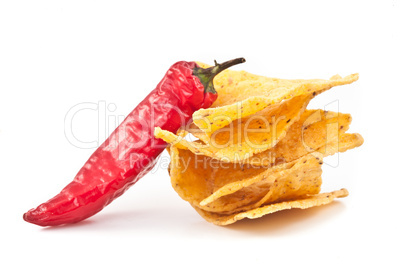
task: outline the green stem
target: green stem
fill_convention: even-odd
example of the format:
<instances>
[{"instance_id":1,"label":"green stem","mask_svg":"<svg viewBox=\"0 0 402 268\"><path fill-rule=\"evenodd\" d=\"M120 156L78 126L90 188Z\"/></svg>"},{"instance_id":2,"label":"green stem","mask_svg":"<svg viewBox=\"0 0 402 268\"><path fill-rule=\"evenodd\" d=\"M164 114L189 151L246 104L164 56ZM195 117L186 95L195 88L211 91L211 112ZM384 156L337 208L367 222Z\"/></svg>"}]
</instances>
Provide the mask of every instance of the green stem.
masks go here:
<instances>
[{"instance_id":1,"label":"green stem","mask_svg":"<svg viewBox=\"0 0 402 268\"><path fill-rule=\"evenodd\" d=\"M237 59L230 60L223 63L219 64L215 61L215 66L210 67L205 69L203 68L199 68L197 67L193 69L193 75L197 76L200 80L201 82L204 86L204 93L209 92L215 94L217 93L213 85L213 80L215 76L224 70L234 65L235 65L246 62L244 58L235 58Z\"/></svg>"}]
</instances>

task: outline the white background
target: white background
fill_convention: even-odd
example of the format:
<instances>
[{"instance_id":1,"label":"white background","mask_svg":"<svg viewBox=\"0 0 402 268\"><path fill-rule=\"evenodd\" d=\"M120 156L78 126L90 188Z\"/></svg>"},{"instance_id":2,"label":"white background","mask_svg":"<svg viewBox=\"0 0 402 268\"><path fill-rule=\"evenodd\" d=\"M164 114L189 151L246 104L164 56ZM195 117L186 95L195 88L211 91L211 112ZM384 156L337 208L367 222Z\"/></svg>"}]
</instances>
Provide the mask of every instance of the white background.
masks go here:
<instances>
[{"instance_id":1,"label":"white background","mask_svg":"<svg viewBox=\"0 0 402 268\"><path fill-rule=\"evenodd\" d=\"M401 183L400 101L402 66L402 2L395 1L315 1L279 1L275 4L262 1L64 1L0 1L0 120L1 236L0 267L147 267L152 264L179 267L253 266L274 267L332 267L375 264L392 267L401 266L400 253L401 230L400 207ZM366 140L363 146L330 159L336 166L324 165L323 192L346 187L351 195L324 207L280 212L255 220L245 220L226 227L218 227L206 222L172 190L165 165L145 177L121 197L95 216L79 224L56 228L43 228L23 222L22 214L58 193L73 177L94 150L74 147L65 136L64 119L69 110L79 103L106 104L103 119L99 121L98 110L78 113L73 122L73 133L82 141L103 141L105 131L109 133L116 118L125 116L154 88L171 64L180 60L211 62L215 59L220 62L240 56L248 61L235 69L273 77L288 78L328 78L335 74L345 75L360 72L360 80L354 84L335 88L317 97L308 107L323 108L335 102L340 112L352 113L353 121L350 132L360 132Z\"/></svg>"}]
</instances>

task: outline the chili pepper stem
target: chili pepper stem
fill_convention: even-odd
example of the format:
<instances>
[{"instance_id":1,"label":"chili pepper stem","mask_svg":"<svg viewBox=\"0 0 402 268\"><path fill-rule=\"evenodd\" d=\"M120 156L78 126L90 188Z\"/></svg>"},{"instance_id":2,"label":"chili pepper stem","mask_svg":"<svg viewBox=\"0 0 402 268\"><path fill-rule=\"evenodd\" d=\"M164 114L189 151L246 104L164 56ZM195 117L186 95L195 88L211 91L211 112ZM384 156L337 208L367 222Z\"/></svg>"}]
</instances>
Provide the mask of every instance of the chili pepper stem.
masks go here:
<instances>
[{"instance_id":1,"label":"chili pepper stem","mask_svg":"<svg viewBox=\"0 0 402 268\"><path fill-rule=\"evenodd\" d=\"M246 60L243 58L235 58L237 59L230 60L220 64L218 64L215 59L215 66L210 67L205 69L203 68L195 67L193 70L193 75L197 76L200 80L201 82L204 86L204 93L209 92L215 94L217 93L214 87L213 82L214 77L221 72L226 69L234 65L241 64L239 63L244 63Z\"/></svg>"}]
</instances>

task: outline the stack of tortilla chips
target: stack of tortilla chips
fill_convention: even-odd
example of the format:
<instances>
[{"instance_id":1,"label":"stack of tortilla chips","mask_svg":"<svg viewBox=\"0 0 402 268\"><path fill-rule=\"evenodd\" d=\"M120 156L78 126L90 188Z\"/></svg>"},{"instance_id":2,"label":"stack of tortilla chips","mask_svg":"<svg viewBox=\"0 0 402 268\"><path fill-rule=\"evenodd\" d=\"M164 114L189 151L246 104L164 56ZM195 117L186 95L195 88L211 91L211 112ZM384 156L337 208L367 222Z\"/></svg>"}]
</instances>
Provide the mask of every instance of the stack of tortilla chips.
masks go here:
<instances>
[{"instance_id":1,"label":"stack of tortilla chips","mask_svg":"<svg viewBox=\"0 0 402 268\"><path fill-rule=\"evenodd\" d=\"M357 133L346 133L351 122L350 114L320 110L308 110L307 106L311 99L335 86L350 84L358 79L358 73L343 78L337 75L327 80L318 79L310 80L289 80L263 77L242 71L225 70L214 79L214 84L218 94L218 98L211 108L200 110L194 113L192 123L177 133L172 133L159 128L155 128L155 136L168 142L171 159L169 171L172 185L181 198L189 202L200 215L210 222L223 226L245 218L257 218L269 213L292 208L306 208L328 204L336 198L348 196L347 189L342 189L327 193L320 193L323 158L362 145L364 139ZM198 63L205 68L209 66ZM196 137L192 141L189 137Z\"/></svg>"}]
</instances>

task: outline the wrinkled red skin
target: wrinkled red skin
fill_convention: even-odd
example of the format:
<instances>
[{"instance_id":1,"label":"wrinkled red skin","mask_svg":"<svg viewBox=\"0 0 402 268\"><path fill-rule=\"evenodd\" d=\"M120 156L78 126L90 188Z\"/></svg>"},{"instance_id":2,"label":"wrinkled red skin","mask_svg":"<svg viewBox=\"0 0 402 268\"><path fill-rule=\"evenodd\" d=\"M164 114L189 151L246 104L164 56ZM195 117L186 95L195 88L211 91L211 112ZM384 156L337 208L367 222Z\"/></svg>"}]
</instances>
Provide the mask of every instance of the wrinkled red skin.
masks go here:
<instances>
[{"instance_id":1,"label":"wrinkled red skin","mask_svg":"<svg viewBox=\"0 0 402 268\"><path fill-rule=\"evenodd\" d=\"M53 226L79 222L97 213L122 194L156 165L157 158L167 145L164 141L153 136L155 126L174 133L191 119L192 113L201 108L208 108L216 99L218 94L204 93L204 87L197 76L193 76L193 69L199 66L194 62L188 62L180 61L171 66L164 77L154 90L136 107L108 138L91 156L75 177L73 181L69 184L57 195L48 201L25 213L23 217L25 221L42 226Z\"/></svg>"}]
</instances>

